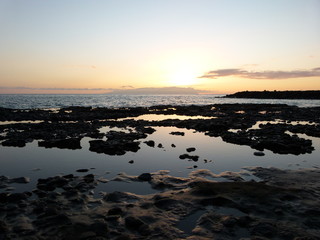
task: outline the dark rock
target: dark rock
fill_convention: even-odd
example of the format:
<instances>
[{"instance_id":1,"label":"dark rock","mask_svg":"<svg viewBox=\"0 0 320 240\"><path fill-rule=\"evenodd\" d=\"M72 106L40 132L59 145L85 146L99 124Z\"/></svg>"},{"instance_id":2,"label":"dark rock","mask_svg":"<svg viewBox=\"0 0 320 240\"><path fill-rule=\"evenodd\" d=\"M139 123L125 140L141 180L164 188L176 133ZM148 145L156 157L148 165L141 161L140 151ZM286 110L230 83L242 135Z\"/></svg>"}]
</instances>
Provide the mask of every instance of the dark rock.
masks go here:
<instances>
[{"instance_id":1,"label":"dark rock","mask_svg":"<svg viewBox=\"0 0 320 240\"><path fill-rule=\"evenodd\" d=\"M196 150L196 148L192 147L188 148L185 150L188 152L192 152Z\"/></svg>"},{"instance_id":2,"label":"dark rock","mask_svg":"<svg viewBox=\"0 0 320 240\"><path fill-rule=\"evenodd\" d=\"M122 215L123 213L122 209L118 207L117 207L110 209L107 214L108 215Z\"/></svg>"},{"instance_id":3,"label":"dark rock","mask_svg":"<svg viewBox=\"0 0 320 240\"><path fill-rule=\"evenodd\" d=\"M43 141L39 141L38 144L40 147L51 148L55 148L53 147L64 149L81 149L81 147L80 143L81 139L79 138L68 138L66 139L55 139Z\"/></svg>"},{"instance_id":4,"label":"dark rock","mask_svg":"<svg viewBox=\"0 0 320 240\"><path fill-rule=\"evenodd\" d=\"M66 179L70 179L74 178L74 175L73 174L69 174L64 176L62 177Z\"/></svg>"},{"instance_id":5,"label":"dark rock","mask_svg":"<svg viewBox=\"0 0 320 240\"><path fill-rule=\"evenodd\" d=\"M83 178L86 183L90 183L94 182L94 175L93 174L89 174L83 177Z\"/></svg>"},{"instance_id":6,"label":"dark rock","mask_svg":"<svg viewBox=\"0 0 320 240\"><path fill-rule=\"evenodd\" d=\"M262 152L254 152L254 155L257 156L264 156L266 154Z\"/></svg>"},{"instance_id":7,"label":"dark rock","mask_svg":"<svg viewBox=\"0 0 320 240\"><path fill-rule=\"evenodd\" d=\"M184 132L180 132L176 131L177 132L170 132L171 135L183 136L186 134Z\"/></svg>"},{"instance_id":8,"label":"dark rock","mask_svg":"<svg viewBox=\"0 0 320 240\"><path fill-rule=\"evenodd\" d=\"M13 183L24 183L22 184L29 183L30 182L30 178L26 177L20 177L16 178L10 179L10 182Z\"/></svg>"},{"instance_id":9,"label":"dark rock","mask_svg":"<svg viewBox=\"0 0 320 240\"><path fill-rule=\"evenodd\" d=\"M177 200L165 197L165 198L156 199L154 203L154 205L158 208L165 210L169 210L175 208L176 204L178 204L178 201Z\"/></svg>"},{"instance_id":10,"label":"dark rock","mask_svg":"<svg viewBox=\"0 0 320 240\"><path fill-rule=\"evenodd\" d=\"M188 154L183 154L178 157L181 159L190 159L194 161L198 161L199 157L200 156L195 156L197 155L193 156Z\"/></svg>"},{"instance_id":11,"label":"dark rock","mask_svg":"<svg viewBox=\"0 0 320 240\"><path fill-rule=\"evenodd\" d=\"M171 144L171 147L175 148L177 146L175 144Z\"/></svg>"},{"instance_id":12,"label":"dark rock","mask_svg":"<svg viewBox=\"0 0 320 240\"><path fill-rule=\"evenodd\" d=\"M148 127L140 127L135 129L138 131L144 133L151 134L155 132L156 130L154 128Z\"/></svg>"},{"instance_id":13,"label":"dark rock","mask_svg":"<svg viewBox=\"0 0 320 240\"><path fill-rule=\"evenodd\" d=\"M6 193L2 192L1 194L0 192L0 203L6 203L8 200L8 195L10 194Z\"/></svg>"},{"instance_id":14,"label":"dark rock","mask_svg":"<svg viewBox=\"0 0 320 240\"><path fill-rule=\"evenodd\" d=\"M130 160L129 163L132 164L134 163L134 160Z\"/></svg>"},{"instance_id":15,"label":"dark rock","mask_svg":"<svg viewBox=\"0 0 320 240\"><path fill-rule=\"evenodd\" d=\"M13 194L9 194L7 197L7 201L10 202L18 202L24 200L26 200L29 196L30 198L30 195L25 193L11 193Z\"/></svg>"},{"instance_id":16,"label":"dark rock","mask_svg":"<svg viewBox=\"0 0 320 240\"><path fill-rule=\"evenodd\" d=\"M163 148L163 146L160 142L157 147L159 148Z\"/></svg>"},{"instance_id":17,"label":"dark rock","mask_svg":"<svg viewBox=\"0 0 320 240\"><path fill-rule=\"evenodd\" d=\"M1 234L5 233L9 231L9 229L7 225L4 221L0 220L0 237L1 239Z\"/></svg>"},{"instance_id":18,"label":"dark rock","mask_svg":"<svg viewBox=\"0 0 320 240\"><path fill-rule=\"evenodd\" d=\"M124 155L127 151L136 152L140 149L139 144L141 143L128 140L128 141L124 139L119 139L121 140L109 140L105 141L101 140L94 140L90 141L90 146L89 150L95 152L99 153L103 153L111 155Z\"/></svg>"},{"instance_id":19,"label":"dark rock","mask_svg":"<svg viewBox=\"0 0 320 240\"><path fill-rule=\"evenodd\" d=\"M76 170L76 172L88 172L90 170L88 169L80 169Z\"/></svg>"},{"instance_id":20,"label":"dark rock","mask_svg":"<svg viewBox=\"0 0 320 240\"><path fill-rule=\"evenodd\" d=\"M139 199L135 196L128 193L115 191L116 192L109 193L104 196L103 199L108 202L116 202L131 201Z\"/></svg>"},{"instance_id":21,"label":"dark rock","mask_svg":"<svg viewBox=\"0 0 320 240\"><path fill-rule=\"evenodd\" d=\"M88 230L93 232L97 234L95 235L102 236L106 236L109 231L108 224L106 222L99 220L101 221L97 221L89 226Z\"/></svg>"},{"instance_id":22,"label":"dark rock","mask_svg":"<svg viewBox=\"0 0 320 240\"><path fill-rule=\"evenodd\" d=\"M143 225L144 225L144 222L142 221L138 218L131 216L129 216L125 218L125 224L127 228L132 230L136 230Z\"/></svg>"},{"instance_id":23,"label":"dark rock","mask_svg":"<svg viewBox=\"0 0 320 240\"><path fill-rule=\"evenodd\" d=\"M252 228L251 233L254 235L266 237L271 237L276 235L277 233L277 228L273 225L274 224L261 222L257 224Z\"/></svg>"},{"instance_id":24,"label":"dark rock","mask_svg":"<svg viewBox=\"0 0 320 240\"><path fill-rule=\"evenodd\" d=\"M149 173L142 173L142 174L138 176L138 179L141 181L150 181L152 179L152 175Z\"/></svg>"},{"instance_id":25,"label":"dark rock","mask_svg":"<svg viewBox=\"0 0 320 240\"><path fill-rule=\"evenodd\" d=\"M152 140L147 141L143 142L148 145L150 147L154 147L155 146L155 142Z\"/></svg>"},{"instance_id":26,"label":"dark rock","mask_svg":"<svg viewBox=\"0 0 320 240\"><path fill-rule=\"evenodd\" d=\"M4 146L22 147L25 147L26 146L26 142L24 140L16 139L10 139L3 141L1 144Z\"/></svg>"}]
</instances>

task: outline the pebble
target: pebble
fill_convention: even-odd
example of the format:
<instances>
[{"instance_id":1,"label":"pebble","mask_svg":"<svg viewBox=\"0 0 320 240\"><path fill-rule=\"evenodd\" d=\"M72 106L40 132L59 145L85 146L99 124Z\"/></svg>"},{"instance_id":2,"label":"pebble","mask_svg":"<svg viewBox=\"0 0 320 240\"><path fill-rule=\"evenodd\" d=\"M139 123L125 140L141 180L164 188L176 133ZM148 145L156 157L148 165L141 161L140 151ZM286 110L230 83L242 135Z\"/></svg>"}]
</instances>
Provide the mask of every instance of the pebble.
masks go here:
<instances>
[{"instance_id":1,"label":"pebble","mask_svg":"<svg viewBox=\"0 0 320 240\"><path fill-rule=\"evenodd\" d=\"M262 152L254 152L254 155L257 156L264 156L266 154Z\"/></svg>"}]
</instances>

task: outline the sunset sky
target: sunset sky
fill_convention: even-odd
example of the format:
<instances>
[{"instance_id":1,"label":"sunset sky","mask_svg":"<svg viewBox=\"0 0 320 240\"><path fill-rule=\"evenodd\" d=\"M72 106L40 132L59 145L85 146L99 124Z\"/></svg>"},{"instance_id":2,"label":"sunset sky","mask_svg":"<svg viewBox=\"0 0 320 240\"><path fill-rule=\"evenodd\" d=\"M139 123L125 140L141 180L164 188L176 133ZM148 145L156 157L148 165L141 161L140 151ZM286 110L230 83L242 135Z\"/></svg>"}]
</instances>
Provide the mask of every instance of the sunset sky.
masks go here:
<instances>
[{"instance_id":1,"label":"sunset sky","mask_svg":"<svg viewBox=\"0 0 320 240\"><path fill-rule=\"evenodd\" d=\"M159 1L143 0L0 0L0 93L100 93L141 88L188 87L196 89L201 93L230 93L246 90L320 90L320 0L163 0Z\"/></svg>"}]
</instances>

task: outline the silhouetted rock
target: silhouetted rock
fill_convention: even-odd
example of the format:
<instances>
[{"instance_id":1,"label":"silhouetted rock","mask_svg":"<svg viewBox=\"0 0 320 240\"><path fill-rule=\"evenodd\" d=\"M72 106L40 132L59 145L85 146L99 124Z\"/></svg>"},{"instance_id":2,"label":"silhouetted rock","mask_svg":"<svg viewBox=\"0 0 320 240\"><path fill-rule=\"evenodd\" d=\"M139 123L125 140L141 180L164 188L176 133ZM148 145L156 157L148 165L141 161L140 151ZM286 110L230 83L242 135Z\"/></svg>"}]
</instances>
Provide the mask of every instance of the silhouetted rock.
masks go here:
<instances>
[{"instance_id":1,"label":"silhouetted rock","mask_svg":"<svg viewBox=\"0 0 320 240\"><path fill-rule=\"evenodd\" d=\"M188 148L185 150L188 152L192 152L196 150L196 148L192 147Z\"/></svg>"},{"instance_id":2,"label":"silhouetted rock","mask_svg":"<svg viewBox=\"0 0 320 240\"><path fill-rule=\"evenodd\" d=\"M138 179L142 181L150 181L152 179L152 175L149 173L142 173L142 174L138 176Z\"/></svg>"},{"instance_id":3,"label":"silhouetted rock","mask_svg":"<svg viewBox=\"0 0 320 240\"><path fill-rule=\"evenodd\" d=\"M37 142L40 147L51 148L55 148L53 147L64 149L81 149L80 140L82 139L78 138L71 138L67 139L56 139L41 141Z\"/></svg>"},{"instance_id":4,"label":"silhouetted rock","mask_svg":"<svg viewBox=\"0 0 320 240\"><path fill-rule=\"evenodd\" d=\"M180 132L176 131L177 132L170 132L171 135L183 136L186 134L184 132Z\"/></svg>"},{"instance_id":5,"label":"silhouetted rock","mask_svg":"<svg viewBox=\"0 0 320 240\"><path fill-rule=\"evenodd\" d=\"M178 157L181 159L190 159L194 161L198 161L199 157L200 156L195 156L197 155L193 156L188 154L183 154Z\"/></svg>"},{"instance_id":6,"label":"silhouetted rock","mask_svg":"<svg viewBox=\"0 0 320 240\"><path fill-rule=\"evenodd\" d=\"M155 146L155 142L152 140L147 141L143 142L148 145L150 147L154 147Z\"/></svg>"},{"instance_id":7,"label":"silhouetted rock","mask_svg":"<svg viewBox=\"0 0 320 240\"><path fill-rule=\"evenodd\" d=\"M247 98L268 99L320 99L320 91L242 91L244 92L239 92L225 96L225 98Z\"/></svg>"},{"instance_id":8,"label":"silhouetted rock","mask_svg":"<svg viewBox=\"0 0 320 240\"><path fill-rule=\"evenodd\" d=\"M26 142L24 140L14 139L10 139L3 141L1 144L4 146L22 147L26 146Z\"/></svg>"}]
</instances>

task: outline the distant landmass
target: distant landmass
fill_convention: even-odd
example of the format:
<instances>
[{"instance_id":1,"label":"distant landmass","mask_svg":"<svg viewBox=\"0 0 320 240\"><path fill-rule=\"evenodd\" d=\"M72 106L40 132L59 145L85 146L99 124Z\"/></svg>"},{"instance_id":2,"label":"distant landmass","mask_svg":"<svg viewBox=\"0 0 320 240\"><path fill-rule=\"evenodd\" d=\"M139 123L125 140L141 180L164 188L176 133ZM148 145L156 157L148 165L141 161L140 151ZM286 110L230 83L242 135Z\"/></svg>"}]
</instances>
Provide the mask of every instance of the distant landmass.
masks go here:
<instances>
[{"instance_id":1,"label":"distant landmass","mask_svg":"<svg viewBox=\"0 0 320 240\"><path fill-rule=\"evenodd\" d=\"M191 88L175 87L165 87L161 88L140 88L128 89L124 89L114 90L106 94L121 95L195 95L199 94L199 91L195 89Z\"/></svg>"},{"instance_id":2,"label":"distant landmass","mask_svg":"<svg viewBox=\"0 0 320 240\"><path fill-rule=\"evenodd\" d=\"M224 96L224 98L244 98L265 99L320 99L320 90L311 90L309 91L246 91L238 92Z\"/></svg>"}]
</instances>

